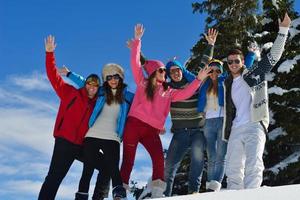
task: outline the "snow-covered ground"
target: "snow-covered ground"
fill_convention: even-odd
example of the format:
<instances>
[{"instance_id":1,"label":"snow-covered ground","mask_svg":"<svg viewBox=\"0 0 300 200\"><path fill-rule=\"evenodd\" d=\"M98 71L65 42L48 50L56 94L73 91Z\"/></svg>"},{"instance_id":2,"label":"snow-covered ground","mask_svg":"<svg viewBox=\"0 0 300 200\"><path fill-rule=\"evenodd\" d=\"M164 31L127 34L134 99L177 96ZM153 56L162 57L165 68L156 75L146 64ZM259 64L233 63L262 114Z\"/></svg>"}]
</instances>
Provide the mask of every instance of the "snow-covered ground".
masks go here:
<instances>
[{"instance_id":1,"label":"snow-covered ground","mask_svg":"<svg viewBox=\"0 0 300 200\"><path fill-rule=\"evenodd\" d=\"M262 187L258 189L239 190L239 191L230 190L226 190L219 192L202 193L189 195L180 196L165 198L156 199L159 200L300 200L300 184L296 184L298 185L293 185L274 187Z\"/></svg>"}]
</instances>

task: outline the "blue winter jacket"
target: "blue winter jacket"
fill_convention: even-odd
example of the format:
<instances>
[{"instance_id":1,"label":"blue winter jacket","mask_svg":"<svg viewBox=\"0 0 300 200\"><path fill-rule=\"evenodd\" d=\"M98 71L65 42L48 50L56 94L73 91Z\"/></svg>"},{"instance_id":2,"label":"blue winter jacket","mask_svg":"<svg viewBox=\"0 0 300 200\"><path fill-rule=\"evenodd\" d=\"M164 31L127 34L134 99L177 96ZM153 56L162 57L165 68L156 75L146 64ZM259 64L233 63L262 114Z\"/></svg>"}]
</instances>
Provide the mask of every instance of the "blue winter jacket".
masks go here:
<instances>
[{"instance_id":1,"label":"blue winter jacket","mask_svg":"<svg viewBox=\"0 0 300 200\"><path fill-rule=\"evenodd\" d=\"M126 90L128 89L124 87L123 91L124 101L120 106L120 111L118 115L117 123L116 132L117 133L119 138L122 140L123 134L124 129L127 117L131 104L133 100L134 94ZM106 102L106 98L104 94L104 88L100 86L98 93L98 97L94 108L89 120L89 127L93 126L98 116L100 115L103 108ZM67 77L71 80L79 87L84 87L85 83L85 79L81 76L75 73L71 72L72 73L69 73Z\"/></svg>"},{"instance_id":2,"label":"blue winter jacket","mask_svg":"<svg viewBox=\"0 0 300 200\"><path fill-rule=\"evenodd\" d=\"M212 82L211 79L207 79L201 87L200 89L198 101L198 112L204 112L204 111L206 104L206 98L207 90L211 82ZM218 103L220 107L223 107L224 105L224 92L223 83L227 76L227 74L226 72L222 74L218 77Z\"/></svg>"},{"instance_id":3,"label":"blue winter jacket","mask_svg":"<svg viewBox=\"0 0 300 200\"><path fill-rule=\"evenodd\" d=\"M211 80L209 79L208 79L201 85L199 94L198 99L198 112L203 112L206 105L206 95L209 84ZM229 73L225 72L219 76L218 79L218 100L219 106L223 107L224 105L224 92L223 83L226 78L227 78L228 74ZM253 64L256 57L254 52L248 52L247 56L245 58L245 66L248 70ZM183 75L187 80L188 82L192 82L196 77L195 75L190 72L180 65L181 66L179 66L183 73ZM172 65L168 66L166 66L168 73L168 67L170 68Z\"/></svg>"}]
</instances>

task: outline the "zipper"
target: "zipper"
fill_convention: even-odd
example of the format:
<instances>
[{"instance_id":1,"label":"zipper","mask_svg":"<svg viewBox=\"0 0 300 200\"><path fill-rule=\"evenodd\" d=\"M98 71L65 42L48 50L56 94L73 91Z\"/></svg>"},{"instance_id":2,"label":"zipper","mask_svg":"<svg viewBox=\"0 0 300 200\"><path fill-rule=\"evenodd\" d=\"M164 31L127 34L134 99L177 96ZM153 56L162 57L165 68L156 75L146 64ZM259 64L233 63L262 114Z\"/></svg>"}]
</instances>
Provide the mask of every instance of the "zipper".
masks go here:
<instances>
[{"instance_id":1,"label":"zipper","mask_svg":"<svg viewBox=\"0 0 300 200\"><path fill-rule=\"evenodd\" d=\"M74 104L76 99L77 99L77 96L76 96L70 101L71 102L67 105L66 110L70 109L70 107Z\"/></svg>"},{"instance_id":2,"label":"zipper","mask_svg":"<svg viewBox=\"0 0 300 200\"><path fill-rule=\"evenodd\" d=\"M62 118L58 126L57 130L61 130L60 129L63 123L64 119L65 118Z\"/></svg>"}]
</instances>

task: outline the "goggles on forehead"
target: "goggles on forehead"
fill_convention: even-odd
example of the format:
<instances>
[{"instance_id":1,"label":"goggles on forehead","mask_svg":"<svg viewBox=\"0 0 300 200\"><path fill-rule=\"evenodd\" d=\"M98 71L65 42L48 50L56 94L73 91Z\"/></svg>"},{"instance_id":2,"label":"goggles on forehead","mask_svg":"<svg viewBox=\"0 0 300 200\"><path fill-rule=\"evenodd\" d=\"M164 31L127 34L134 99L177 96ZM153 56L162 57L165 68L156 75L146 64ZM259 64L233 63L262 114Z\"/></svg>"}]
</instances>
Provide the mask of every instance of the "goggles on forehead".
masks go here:
<instances>
[{"instance_id":1,"label":"goggles on forehead","mask_svg":"<svg viewBox=\"0 0 300 200\"><path fill-rule=\"evenodd\" d=\"M92 77L90 77L86 80L86 84L98 87L100 84L100 82L98 78L96 77L90 76Z\"/></svg>"}]
</instances>

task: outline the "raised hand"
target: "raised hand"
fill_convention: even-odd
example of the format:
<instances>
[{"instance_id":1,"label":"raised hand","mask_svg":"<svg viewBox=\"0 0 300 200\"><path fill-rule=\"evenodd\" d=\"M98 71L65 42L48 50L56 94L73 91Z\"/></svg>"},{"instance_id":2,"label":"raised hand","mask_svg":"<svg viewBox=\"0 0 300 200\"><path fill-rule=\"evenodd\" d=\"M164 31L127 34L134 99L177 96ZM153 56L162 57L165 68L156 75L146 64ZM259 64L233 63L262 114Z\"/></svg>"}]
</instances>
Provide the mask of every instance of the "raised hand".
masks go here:
<instances>
[{"instance_id":1,"label":"raised hand","mask_svg":"<svg viewBox=\"0 0 300 200\"><path fill-rule=\"evenodd\" d=\"M256 52L258 49L259 51L259 49L258 45L256 41L252 42L251 42L247 48L248 48L248 51L252 52Z\"/></svg>"},{"instance_id":2,"label":"raised hand","mask_svg":"<svg viewBox=\"0 0 300 200\"><path fill-rule=\"evenodd\" d=\"M55 40L54 36L50 35L44 40L45 42L45 48L46 52L52 52L54 51L56 47Z\"/></svg>"},{"instance_id":3,"label":"raised hand","mask_svg":"<svg viewBox=\"0 0 300 200\"><path fill-rule=\"evenodd\" d=\"M135 29L135 34L134 35L135 39L141 39L143 35L145 30L142 24L138 24L136 25L134 31Z\"/></svg>"},{"instance_id":4,"label":"raised hand","mask_svg":"<svg viewBox=\"0 0 300 200\"><path fill-rule=\"evenodd\" d=\"M64 64L63 67L58 69L58 73L63 76L67 76L67 75L70 71Z\"/></svg>"},{"instance_id":5,"label":"raised hand","mask_svg":"<svg viewBox=\"0 0 300 200\"><path fill-rule=\"evenodd\" d=\"M205 36L205 38L210 45L214 45L216 41L218 33L219 32L215 29L211 28L212 29L208 29L208 33L203 35Z\"/></svg>"},{"instance_id":6,"label":"raised hand","mask_svg":"<svg viewBox=\"0 0 300 200\"><path fill-rule=\"evenodd\" d=\"M286 12L283 20L282 22L279 18L278 20L279 22L279 26L282 27L289 27L291 23L291 20L287 13Z\"/></svg>"},{"instance_id":7,"label":"raised hand","mask_svg":"<svg viewBox=\"0 0 300 200\"><path fill-rule=\"evenodd\" d=\"M127 47L130 49L132 48L132 42L134 42L130 39L129 38L126 42Z\"/></svg>"},{"instance_id":8,"label":"raised hand","mask_svg":"<svg viewBox=\"0 0 300 200\"><path fill-rule=\"evenodd\" d=\"M205 67L198 72L197 79L203 81L208 77L212 69L212 68L207 65Z\"/></svg>"}]
</instances>

